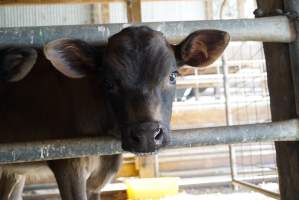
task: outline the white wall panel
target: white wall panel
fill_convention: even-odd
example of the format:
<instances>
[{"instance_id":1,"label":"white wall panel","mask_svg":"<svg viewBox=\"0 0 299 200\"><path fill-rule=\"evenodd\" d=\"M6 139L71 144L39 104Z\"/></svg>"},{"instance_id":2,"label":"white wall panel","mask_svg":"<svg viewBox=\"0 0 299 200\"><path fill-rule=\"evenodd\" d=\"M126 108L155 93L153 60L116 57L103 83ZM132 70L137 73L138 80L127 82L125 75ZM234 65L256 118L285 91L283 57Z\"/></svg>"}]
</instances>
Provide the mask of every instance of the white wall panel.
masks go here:
<instances>
[{"instance_id":1,"label":"white wall panel","mask_svg":"<svg viewBox=\"0 0 299 200\"><path fill-rule=\"evenodd\" d=\"M127 21L127 8L126 3L118 2L112 2L114 3L110 3L110 23L126 23Z\"/></svg>"},{"instance_id":2,"label":"white wall panel","mask_svg":"<svg viewBox=\"0 0 299 200\"><path fill-rule=\"evenodd\" d=\"M193 1L173 1L169 0L171 1L146 1L142 2L142 19L144 22L157 21L183 21L196 20L205 19L205 4L203 0Z\"/></svg>"},{"instance_id":3,"label":"white wall panel","mask_svg":"<svg viewBox=\"0 0 299 200\"><path fill-rule=\"evenodd\" d=\"M7 27L30 26L38 26L61 25L86 24L90 23L91 18L90 9L91 5L83 4L71 5L69 4L63 5L46 5L24 6L10 6L0 7L0 27Z\"/></svg>"}]
</instances>

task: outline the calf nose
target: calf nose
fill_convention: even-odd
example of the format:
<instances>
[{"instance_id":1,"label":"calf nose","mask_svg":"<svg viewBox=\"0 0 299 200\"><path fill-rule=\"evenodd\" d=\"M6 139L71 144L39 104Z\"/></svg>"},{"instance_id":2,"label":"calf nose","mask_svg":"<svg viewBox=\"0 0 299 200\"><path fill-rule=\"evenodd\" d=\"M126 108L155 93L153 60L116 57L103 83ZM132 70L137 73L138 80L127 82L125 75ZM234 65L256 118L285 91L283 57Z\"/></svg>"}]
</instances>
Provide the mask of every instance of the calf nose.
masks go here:
<instances>
[{"instance_id":1,"label":"calf nose","mask_svg":"<svg viewBox=\"0 0 299 200\"><path fill-rule=\"evenodd\" d=\"M147 122L145 123L141 123L134 125L129 126L123 135L122 140L122 145L124 150L133 152L138 153L147 153L154 152L167 143L166 137L167 133L167 129L162 127L158 122Z\"/></svg>"},{"instance_id":2,"label":"calf nose","mask_svg":"<svg viewBox=\"0 0 299 200\"><path fill-rule=\"evenodd\" d=\"M141 126L132 128L130 130L130 134L133 146L141 146L146 147L146 145L149 149L153 148L156 149L161 147L163 143L163 133L164 135L163 129L158 126L159 127L154 128L150 126L141 124Z\"/></svg>"}]
</instances>

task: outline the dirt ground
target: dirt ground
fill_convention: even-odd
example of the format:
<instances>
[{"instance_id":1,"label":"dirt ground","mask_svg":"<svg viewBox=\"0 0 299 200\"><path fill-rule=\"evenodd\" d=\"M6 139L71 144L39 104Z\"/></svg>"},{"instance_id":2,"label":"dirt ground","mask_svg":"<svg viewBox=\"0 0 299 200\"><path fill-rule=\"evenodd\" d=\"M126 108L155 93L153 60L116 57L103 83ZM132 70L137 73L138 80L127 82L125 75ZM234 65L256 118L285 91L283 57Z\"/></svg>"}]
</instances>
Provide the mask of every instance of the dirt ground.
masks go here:
<instances>
[{"instance_id":1,"label":"dirt ground","mask_svg":"<svg viewBox=\"0 0 299 200\"><path fill-rule=\"evenodd\" d=\"M274 200L271 198L263 195L249 190L248 189L240 188L236 191L233 190L231 184L228 184L216 187L200 187L196 186L188 187L181 189L178 195L163 198L160 200ZM24 200L60 200L58 193L58 189L52 189L54 190L49 190L34 192L31 194L37 194L42 195L51 193L56 195L53 196L48 196L47 198L43 197L29 198L24 198ZM260 187L271 191L278 192L278 187L277 183L265 183L259 185ZM149 199L142 199L145 200L151 200ZM118 198L114 200L119 200ZM107 198L110 199L112 198ZM123 199L125 198L120 198Z\"/></svg>"}]
</instances>

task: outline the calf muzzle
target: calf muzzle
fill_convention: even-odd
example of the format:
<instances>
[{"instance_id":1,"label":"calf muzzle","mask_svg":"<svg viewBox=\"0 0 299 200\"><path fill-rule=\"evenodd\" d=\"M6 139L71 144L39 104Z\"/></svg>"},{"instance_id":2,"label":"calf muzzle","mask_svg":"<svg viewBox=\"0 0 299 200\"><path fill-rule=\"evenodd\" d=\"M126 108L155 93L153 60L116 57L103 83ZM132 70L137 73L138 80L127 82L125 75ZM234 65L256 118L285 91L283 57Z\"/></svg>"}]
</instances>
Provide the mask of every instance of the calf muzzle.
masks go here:
<instances>
[{"instance_id":1,"label":"calf muzzle","mask_svg":"<svg viewBox=\"0 0 299 200\"><path fill-rule=\"evenodd\" d=\"M139 123L127 126L123 132L122 135L122 147L125 151L129 151L135 153L154 153L160 148L168 144L169 142L169 129L164 125L158 122L142 122L144 123Z\"/></svg>"}]
</instances>

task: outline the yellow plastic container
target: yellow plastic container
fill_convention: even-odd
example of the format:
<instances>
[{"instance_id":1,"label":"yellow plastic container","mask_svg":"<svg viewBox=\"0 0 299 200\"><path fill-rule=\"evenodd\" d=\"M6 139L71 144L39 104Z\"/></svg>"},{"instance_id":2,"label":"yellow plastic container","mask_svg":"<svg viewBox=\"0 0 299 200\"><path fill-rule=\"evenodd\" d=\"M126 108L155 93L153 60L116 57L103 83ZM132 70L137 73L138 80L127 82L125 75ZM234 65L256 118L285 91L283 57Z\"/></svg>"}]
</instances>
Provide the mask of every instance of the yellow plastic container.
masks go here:
<instances>
[{"instance_id":1,"label":"yellow plastic container","mask_svg":"<svg viewBox=\"0 0 299 200\"><path fill-rule=\"evenodd\" d=\"M152 178L134 179L130 179L125 182L127 186L127 191L128 199L131 200L157 200L163 197L176 195L178 193L179 185L178 187L179 178L175 177L170 177L172 178Z\"/></svg>"}]
</instances>

